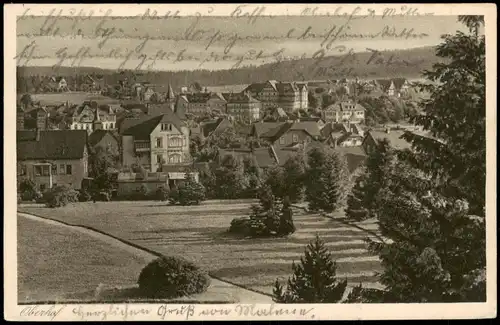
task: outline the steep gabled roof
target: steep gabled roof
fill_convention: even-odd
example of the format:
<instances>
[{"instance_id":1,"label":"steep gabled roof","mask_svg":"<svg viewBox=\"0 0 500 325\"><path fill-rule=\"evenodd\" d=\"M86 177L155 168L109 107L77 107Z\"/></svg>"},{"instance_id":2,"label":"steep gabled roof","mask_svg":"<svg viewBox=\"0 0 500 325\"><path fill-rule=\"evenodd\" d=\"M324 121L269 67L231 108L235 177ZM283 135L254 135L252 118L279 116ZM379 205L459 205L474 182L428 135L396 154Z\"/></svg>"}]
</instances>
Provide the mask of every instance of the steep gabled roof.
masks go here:
<instances>
[{"instance_id":1,"label":"steep gabled roof","mask_svg":"<svg viewBox=\"0 0 500 325\"><path fill-rule=\"evenodd\" d=\"M108 130L104 130L100 129L101 130L96 130L89 135L88 140L89 144L92 146L94 146L100 142L105 136L109 134L111 136L116 140L118 141L115 137L115 136L112 132Z\"/></svg>"},{"instance_id":2,"label":"steep gabled roof","mask_svg":"<svg viewBox=\"0 0 500 325\"><path fill-rule=\"evenodd\" d=\"M19 160L60 159L78 159L83 158L85 148L87 144L88 135L86 130L46 130L40 132L40 137L38 141L36 139L36 131L17 131L17 159Z\"/></svg>"},{"instance_id":3,"label":"steep gabled roof","mask_svg":"<svg viewBox=\"0 0 500 325\"><path fill-rule=\"evenodd\" d=\"M400 90L403 85L407 80L406 78L395 78L393 79L392 80L393 84L394 83L396 90Z\"/></svg>"},{"instance_id":4,"label":"steep gabled roof","mask_svg":"<svg viewBox=\"0 0 500 325\"><path fill-rule=\"evenodd\" d=\"M392 79L377 79L376 78L375 83L379 85L382 90L385 91L390 87L392 81L390 80Z\"/></svg>"},{"instance_id":5,"label":"steep gabled roof","mask_svg":"<svg viewBox=\"0 0 500 325\"><path fill-rule=\"evenodd\" d=\"M172 124L181 133L181 128L184 124L177 115L173 112L165 111L166 113L152 117L148 116L140 121L135 121L134 125L122 130L122 135L130 135L139 140L149 140L150 135L153 130L161 123L167 123Z\"/></svg>"},{"instance_id":6,"label":"steep gabled roof","mask_svg":"<svg viewBox=\"0 0 500 325\"><path fill-rule=\"evenodd\" d=\"M284 124L284 122L258 122L253 124L253 131L255 136L260 137L268 131Z\"/></svg>"},{"instance_id":7,"label":"steep gabled roof","mask_svg":"<svg viewBox=\"0 0 500 325\"><path fill-rule=\"evenodd\" d=\"M318 126L317 122L309 121L307 121L303 122L294 122L290 129L293 130L303 130L313 137L318 137L321 135L319 126Z\"/></svg>"}]
</instances>

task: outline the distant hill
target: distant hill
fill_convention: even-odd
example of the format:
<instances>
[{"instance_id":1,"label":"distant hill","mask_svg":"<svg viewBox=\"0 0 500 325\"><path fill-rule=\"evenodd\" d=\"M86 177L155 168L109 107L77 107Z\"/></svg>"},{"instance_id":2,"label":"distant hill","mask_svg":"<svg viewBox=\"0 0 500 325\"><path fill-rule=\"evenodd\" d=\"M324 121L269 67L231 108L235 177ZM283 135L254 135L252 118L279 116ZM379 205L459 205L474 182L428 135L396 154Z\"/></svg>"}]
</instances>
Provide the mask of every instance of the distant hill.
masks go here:
<instances>
[{"instance_id":1,"label":"distant hill","mask_svg":"<svg viewBox=\"0 0 500 325\"><path fill-rule=\"evenodd\" d=\"M254 82L271 79L288 81L336 79L357 77L370 79L400 77L411 79L421 78L422 71L431 68L433 64L444 61L435 55L435 47L424 47L405 50L383 51L375 59L372 52L358 53L348 59L343 56L330 56L317 60L310 58L297 60L283 61L278 64L274 63L257 66L249 66L228 70L218 70L214 71L206 70L178 71L173 72L165 71L125 71L109 70L92 67L60 67L57 72L58 76L72 77L88 74L102 76L108 84L116 84L121 75L142 75L141 79L145 79L154 84L165 84L169 83L177 90L182 86L192 83L196 81L205 86L218 86L240 84L248 84ZM17 67L18 78L33 76L48 76L56 74L51 67ZM392 64L386 63L392 55Z\"/></svg>"}]
</instances>

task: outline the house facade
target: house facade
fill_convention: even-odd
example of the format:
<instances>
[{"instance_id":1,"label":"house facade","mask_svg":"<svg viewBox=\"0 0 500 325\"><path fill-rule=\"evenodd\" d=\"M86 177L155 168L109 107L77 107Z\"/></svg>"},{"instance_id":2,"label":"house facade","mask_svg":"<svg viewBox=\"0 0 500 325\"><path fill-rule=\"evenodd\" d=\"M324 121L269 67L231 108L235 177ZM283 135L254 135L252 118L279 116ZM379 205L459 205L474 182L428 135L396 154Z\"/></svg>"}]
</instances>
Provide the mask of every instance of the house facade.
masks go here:
<instances>
[{"instance_id":1,"label":"house facade","mask_svg":"<svg viewBox=\"0 0 500 325\"><path fill-rule=\"evenodd\" d=\"M88 157L87 132L80 130L48 130L44 131L39 130L35 131L18 131L17 138L17 176L21 179L28 179L33 180L40 191L46 190L58 185L65 185L74 189L80 189L84 178L88 177Z\"/></svg>"},{"instance_id":2,"label":"house facade","mask_svg":"<svg viewBox=\"0 0 500 325\"><path fill-rule=\"evenodd\" d=\"M126 129L122 134L122 153L122 165L127 166L140 165L150 172L155 172L162 168L163 165L176 165L189 163L191 160L189 149L189 129L185 123L179 119L174 112L170 112L157 116L147 116Z\"/></svg>"},{"instance_id":3,"label":"house facade","mask_svg":"<svg viewBox=\"0 0 500 325\"><path fill-rule=\"evenodd\" d=\"M248 86L243 92L251 95L262 103L262 109L267 109L277 105L283 108L287 113L291 113L301 109L308 109L308 89L306 83L286 82L282 82L274 80L269 80L262 83L254 83Z\"/></svg>"},{"instance_id":4,"label":"house facade","mask_svg":"<svg viewBox=\"0 0 500 325\"><path fill-rule=\"evenodd\" d=\"M95 130L114 130L117 128L116 115L113 109L108 105L103 105L99 106L96 102L84 102L81 106L75 108L69 122L69 128L72 130L87 130L88 133L91 133Z\"/></svg>"},{"instance_id":5,"label":"house facade","mask_svg":"<svg viewBox=\"0 0 500 325\"><path fill-rule=\"evenodd\" d=\"M322 112L322 119L327 123L343 123L347 122L354 123L363 123L365 119L365 108L361 105L351 100L345 101L340 101L329 106L325 108Z\"/></svg>"},{"instance_id":6,"label":"house facade","mask_svg":"<svg viewBox=\"0 0 500 325\"><path fill-rule=\"evenodd\" d=\"M262 103L247 93L239 93L235 94L223 94L224 98L226 101L226 113L231 116L235 119L248 122L252 122L260 119L260 115L262 106Z\"/></svg>"}]
</instances>

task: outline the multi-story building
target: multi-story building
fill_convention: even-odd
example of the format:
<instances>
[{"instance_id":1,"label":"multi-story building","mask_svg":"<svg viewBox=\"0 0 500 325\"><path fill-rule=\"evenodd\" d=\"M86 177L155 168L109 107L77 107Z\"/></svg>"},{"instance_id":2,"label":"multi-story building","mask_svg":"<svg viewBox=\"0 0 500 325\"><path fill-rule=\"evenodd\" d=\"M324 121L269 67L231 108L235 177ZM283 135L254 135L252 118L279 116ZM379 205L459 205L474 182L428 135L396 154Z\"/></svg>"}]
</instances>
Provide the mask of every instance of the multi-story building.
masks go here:
<instances>
[{"instance_id":1,"label":"multi-story building","mask_svg":"<svg viewBox=\"0 0 500 325\"><path fill-rule=\"evenodd\" d=\"M322 116L323 120L327 123L344 123L349 121L351 123L362 123L365 118L365 109L362 105L351 100L344 101L340 101L329 106L325 108L322 112Z\"/></svg>"},{"instance_id":2,"label":"multi-story building","mask_svg":"<svg viewBox=\"0 0 500 325\"><path fill-rule=\"evenodd\" d=\"M286 112L290 113L300 109L308 109L308 89L306 83L286 82L282 82L274 80L269 80L263 83L254 83L248 86L243 92L247 92L262 103L262 108L265 109L270 108L277 105L283 108Z\"/></svg>"},{"instance_id":3,"label":"multi-story building","mask_svg":"<svg viewBox=\"0 0 500 325\"><path fill-rule=\"evenodd\" d=\"M69 127L72 130L87 130L89 134L95 130L103 129L101 130L114 130L117 128L116 115L113 109L108 105L99 105L94 101L86 101L80 106L75 108L70 118Z\"/></svg>"},{"instance_id":4,"label":"multi-story building","mask_svg":"<svg viewBox=\"0 0 500 325\"><path fill-rule=\"evenodd\" d=\"M88 150L87 133L83 130L34 130L30 131L17 131L17 176L21 179L25 178L33 180L41 192L57 185L65 185L75 189L81 189L83 179L88 176Z\"/></svg>"},{"instance_id":5,"label":"multi-story building","mask_svg":"<svg viewBox=\"0 0 500 325\"><path fill-rule=\"evenodd\" d=\"M185 113L196 115L203 115L210 112L217 110L221 112L225 112L227 102L225 98L220 94L216 93L194 93L192 94L180 95L177 104L180 107L181 106Z\"/></svg>"},{"instance_id":6,"label":"multi-story building","mask_svg":"<svg viewBox=\"0 0 500 325\"><path fill-rule=\"evenodd\" d=\"M121 153L123 166L129 166L139 165L151 172L159 171L165 165L176 165L189 163L191 160L189 148L189 128L173 111L165 110L164 114L155 116L148 115L143 118L127 121L132 123L124 123L128 126L122 130Z\"/></svg>"},{"instance_id":7,"label":"multi-story building","mask_svg":"<svg viewBox=\"0 0 500 325\"><path fill-rule=\"evenodd\" d=\"M233 94L223 94L223 96L227 102L226 105L226 113L231 116L238 120L249 122L259 120L262 107L262 103L247 93L237 93Z\"/></svg>"}]
</instances>

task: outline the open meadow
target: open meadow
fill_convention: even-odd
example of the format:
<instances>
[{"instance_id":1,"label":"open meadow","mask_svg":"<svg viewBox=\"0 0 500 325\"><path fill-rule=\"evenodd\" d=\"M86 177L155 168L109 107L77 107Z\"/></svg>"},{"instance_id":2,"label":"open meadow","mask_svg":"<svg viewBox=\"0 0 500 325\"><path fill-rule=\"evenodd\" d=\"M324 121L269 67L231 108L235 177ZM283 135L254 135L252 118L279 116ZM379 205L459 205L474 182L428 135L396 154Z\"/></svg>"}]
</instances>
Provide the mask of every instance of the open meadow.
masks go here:
<instances>
[{"instance_id":1,"label":"open meadow","mask_svg":"<svg viewBox=\"0 0 500 325\"><path fill-rule=\"evenodd\" d=\"M298 262L307 244L318 234L325 241L338 265L338 276L347 279L350 287L361 283L369 287L379 287L375 272L382 270L378 257L371 255L366 249L363 239L370 235L362 230L319 215L306 214L297 209L294 213L294 220L297 231L287 238L257 239L249 239L235 238L227 233L231 220L236 217L247 216L250 211L250 202L206 202L199 206L184 207L180 206L170 206L162 202L142 201L140 202L120 202L74 203L62 208L52 209L34 205L21 206L18 211L62 221L69 224L90 227L156 252L166 255L181 256L208 270L212 276L264 293L271 294L274 282L278 277L285 281L291 274L292 261ZM365 222L362 226L367 229L376 231L376 223Z\"/></svg>"}]
</instances>

